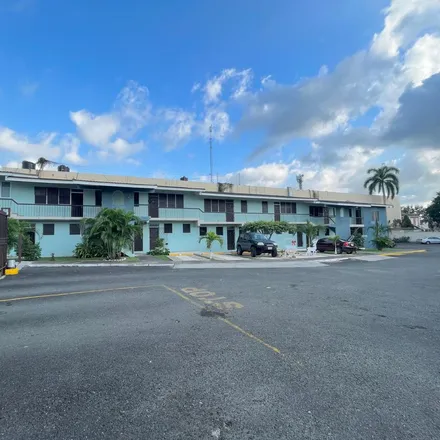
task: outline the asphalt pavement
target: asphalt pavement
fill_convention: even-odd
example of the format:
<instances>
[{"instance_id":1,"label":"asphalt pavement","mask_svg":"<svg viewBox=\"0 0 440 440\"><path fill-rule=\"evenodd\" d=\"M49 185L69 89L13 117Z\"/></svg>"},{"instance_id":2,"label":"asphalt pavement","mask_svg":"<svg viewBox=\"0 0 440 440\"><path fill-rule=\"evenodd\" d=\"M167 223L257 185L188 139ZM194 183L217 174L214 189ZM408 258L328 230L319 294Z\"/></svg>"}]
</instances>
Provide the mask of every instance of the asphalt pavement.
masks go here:
<instances>
[{"instance_id":1,"label":"asphalt pavement","mask_svg":"<svg viewBox=\"0 0 440 440\"><path fill-rule=\"evenodd\" d=\"M0 438L11 440L26 439L271 439L347 439L440 439L440 247L430 246L425 254L413 254L377 262L347 261L314 267L279 269L236 269L174 270L170 268L125 267L71 268L25 268L18 277L8 277L0 282Z\"/></svg>"}]
</instances>

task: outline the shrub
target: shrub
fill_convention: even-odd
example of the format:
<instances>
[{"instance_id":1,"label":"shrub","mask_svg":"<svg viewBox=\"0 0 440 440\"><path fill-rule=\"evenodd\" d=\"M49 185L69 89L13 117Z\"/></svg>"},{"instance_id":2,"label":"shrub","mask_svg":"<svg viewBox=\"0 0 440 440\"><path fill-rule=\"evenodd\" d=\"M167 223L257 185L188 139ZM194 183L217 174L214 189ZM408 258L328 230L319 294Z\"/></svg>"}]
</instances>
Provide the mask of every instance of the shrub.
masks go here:
<instances>
[{"instance_id":1,"label":"shrub","mask_svg":"<svg viewBox=\"0 0 440 440\"><path fill-rule=\"evenodd\" d=\"M372 241L378 250L381 250L389 245L389 238L384 236L379 236L379 237L372 239Z\"/></svg>"},{"instance_id":2,"label":"shrub","mask_svg":"<svg viewBox=\"0 0 440 440\"><path fill-rule=\"evenodd\" d=\"M408 215L404 215L404 216L401 223L402 228L414 228L414 227Z\"/></svg>"},{"instance_id":3,"label":"shrub","mask_svg":"<svg viewBox=\"0 0 440 440\"><path fill-rule=\"evenodd\" d=\"M32 242L29 237L25 236L23 237L22 246L22 258L28 261L33 261L37 260L41 258L41 248L39 244L37 242L36 244L32 243Z\"/></svg>"},{"instance_id":4,"label":"shrub","mask_svg":"<svg viewBox=\"0 0 440 440\"><path fill-rule=\"evenodd\" d=\"M408 243L410 241L410 237L408 236L403 236L401 237L397 237L393 238L393 241L396 243Z\"/></svg>"},{"instance_id":5,"label":"shrub","mask_svg":"<svg viewBox=\"0 0 440 440\"><path fill-rule=\"evenodd\" d=\"M105 258L106 254L103 248L97 244L85 241L77 244L75 248L73 253L74 257L79 258Z\"/></svg>"},{"instance_id":6,"label":"shrub","mask_svg":"<svg viewBox=\"0 0 440 440\"><path fill-rule=\"evenodd\" d=\"M150 251L147 253L150 255L156 256L157 255L168 255L170 254L170 250L165 246L165 240L162 238L157 238L156 241L155 247Z\"/></svg>"},{"instance_id":7,"label":"shrub","mask_svg":"<svg viewBox=\"0 0 440 440\"><path fill-rule=\"evenodd\" d=\"M356 232L353 237L353 242L357 248L364 248L365 246L365 241L363 236L360 232Z\"/></svg>"}]
</instances>

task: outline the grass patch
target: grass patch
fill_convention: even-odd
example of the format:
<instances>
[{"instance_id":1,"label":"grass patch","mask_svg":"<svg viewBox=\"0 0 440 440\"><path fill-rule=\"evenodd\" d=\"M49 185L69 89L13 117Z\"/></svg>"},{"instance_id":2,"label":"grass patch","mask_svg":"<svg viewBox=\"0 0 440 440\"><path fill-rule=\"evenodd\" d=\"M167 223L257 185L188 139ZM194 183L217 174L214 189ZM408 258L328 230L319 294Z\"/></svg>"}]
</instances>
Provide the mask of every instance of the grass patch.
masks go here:
<instances>
[{"instance_id":1,"label":"grass patch","mask_svg":"<svg viewBox=\"0 0 440 440\"><path fill-rule=\"evenodd\" d=\"M156 255L152 257L165 261L173 261L166 255Z\"/></svg>"},{"instance_id":2,"label":"grass patch","mask_svg":"<svg viewBox=\"0 0 440 440\"><path fill-rule=\"evenodd\" d=\"M36 262L52 263L56 264L57 263L95 263L105 263L106 261L102 258L86 258L82 259L73 257L56 257L53 259L50 257L42 257ZM127 257L120 262L129 263L135 263L141 261L136 257ZM117 261L113 261L114 263L119 262Z\"/></svg>"}]
</instances>

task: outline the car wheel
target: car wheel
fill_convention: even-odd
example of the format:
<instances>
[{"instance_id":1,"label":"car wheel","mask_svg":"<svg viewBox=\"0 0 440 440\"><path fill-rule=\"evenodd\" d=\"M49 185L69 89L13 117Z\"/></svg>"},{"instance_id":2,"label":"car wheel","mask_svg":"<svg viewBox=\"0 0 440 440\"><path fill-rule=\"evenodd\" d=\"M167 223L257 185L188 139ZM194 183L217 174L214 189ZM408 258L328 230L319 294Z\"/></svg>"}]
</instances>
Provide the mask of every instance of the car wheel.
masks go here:
<instances>
[{"instance_id":1,"label":"car wheel","mask_svg":"<svg viewBox=\"0 0 440 440\"><path fill-rule=\"evenodd\" d=\"M257 253L257 251L255 247L253 245L251 248L251 255L252 257L256 257Z\"/></svg>"},{"instance_id":2,"label":"car wheel","mask_svg":"<svg viewBox=\"0 0 440 440\"><path fill-rule=\"evenodd\" d=\"M237 254L241 256L243 253L243 251L240 245L239 247L238 245L237 250Z\"/></svg>"},{"instance_id":3,"label":"car wheel","mask_svg":"<svg viewBox=\"0 0 440 440\"><path fill-rule=\"evenodd\" d=\"M428 245L432 243L429 241L426 242L427 246Z\"/></svg>"},{"instance_id":4,"label":"car wheel","mask_svg":"<svg viewBox=\"0 0 440 440\"><path fill-rule=\"evenodd\" d=\"M337 249L337 254L342 254L342 249L343 248L339 247Z\"/></svg>"},{"instance_id":5,"label":"car wheel","mask_svg":"<svg viewBox=\"0 0 440 440\"><path fill-rule=\"evenodd\" d=\"M347 251L347 254L352 254L353 253L352 249L351 251Z\"/></svg>"},{"instance_id":6,"label":"car wheel","mask_svg":"<svg viewBox=\"0 0 440 440\"><path fill-rule=\"evenodd\" d=\"M271 254L273 258L274 257L277 257L278 253L277 249L273 249Z\"/></svg>"}]
</instances>

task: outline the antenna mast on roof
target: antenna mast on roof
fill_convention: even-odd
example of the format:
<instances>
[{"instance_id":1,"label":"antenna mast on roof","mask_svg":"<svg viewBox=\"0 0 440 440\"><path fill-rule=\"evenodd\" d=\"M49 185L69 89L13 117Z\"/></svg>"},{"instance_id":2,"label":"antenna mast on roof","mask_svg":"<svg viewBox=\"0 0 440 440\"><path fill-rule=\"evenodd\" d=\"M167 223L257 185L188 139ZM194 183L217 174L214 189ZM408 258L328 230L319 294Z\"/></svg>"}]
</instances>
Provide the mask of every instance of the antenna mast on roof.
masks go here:
<instances>
[{"instance_id":1,"label":"antenna mast on roof","mask_svg":"<svg viewBox=\"0 0 440 440\"><path fill-rule=\"evenodd\" d=\"M210 155L210 178L211 184L213 181L213 161L212 142L212 125L210 125L209 130L209 137Z\"/></svg>"},{"instance_id":2,"label":"antenna mast on roof","mask_svg":"<svg viewBox=\"0 0 440 440\"><path fill-rule=\"evenodd\" d=\"M303 188L303 184L304 174L298 174L296 177L297 182L300 190L304 189Z\"/></svg>"}]
</instances>

